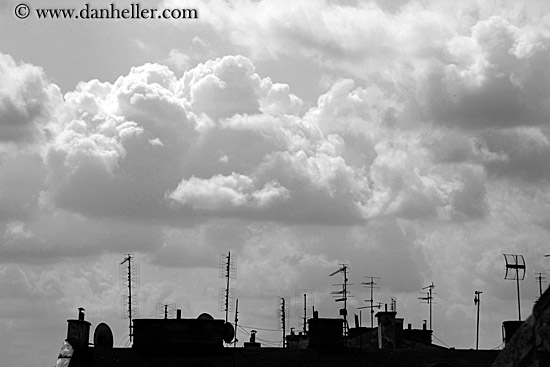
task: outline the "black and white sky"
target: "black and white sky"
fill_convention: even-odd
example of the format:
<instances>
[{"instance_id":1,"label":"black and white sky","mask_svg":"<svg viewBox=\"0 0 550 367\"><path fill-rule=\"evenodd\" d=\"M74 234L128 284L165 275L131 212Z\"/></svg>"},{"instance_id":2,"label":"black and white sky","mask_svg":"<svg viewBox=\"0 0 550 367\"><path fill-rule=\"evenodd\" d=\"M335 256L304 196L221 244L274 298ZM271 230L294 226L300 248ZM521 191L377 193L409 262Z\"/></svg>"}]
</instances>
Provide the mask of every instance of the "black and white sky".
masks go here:
<instances>
[{"instance_id":1,"label":"black and white sky","mask_svg":"<svg viewBox=\"0 0 550 367\"><path fill-rule=\"evenodd\" d=\"M18 20L13 13L17 0L6 0L0 6L0 352L2 364L28 367L54 363L66 333L66 319L76 317L78 307L84 307L92 324L107 322L113 329L117 346L126 344L127 322L121 319L119 264L127 253L133 253L140 266L139 308L141 317L155 317L158 303L176 303L186 318L206 312L223 319L219 306L219 255L230 251L238 256L238 277L233 283L239 301L241 325L276 330L276 296L294 298L297 289L312 289L316 308L323 317L337 317L339 306L330 294L338 280L327 276L344 263L350 265L351 292L350 315L366 304L368 290L360 286L367 276L381 277L375 299L387 304L396 298L398 315L419 328L428 316L428 307L418 301L423 287L435 283L434 340L462 349L475 346L474 290L482 290L480 347L493 348L501 344L501 322L517 318L515 282L504 280L504 253L524 254L528 267L521 289L523 318L527 317L539 292L534 273L549 271L550 240L550 3L543 1L438 1L269 0L140 1L141 6L199 9L199 20ZM29 7L84 7L84 0L26 0ZM95 6L129 6L129 0L88 1ZM281 333L264 330L257 337L278 342ZM291 305L290 326L300 328L299 317Z\"/></svg>"}]
</instances>

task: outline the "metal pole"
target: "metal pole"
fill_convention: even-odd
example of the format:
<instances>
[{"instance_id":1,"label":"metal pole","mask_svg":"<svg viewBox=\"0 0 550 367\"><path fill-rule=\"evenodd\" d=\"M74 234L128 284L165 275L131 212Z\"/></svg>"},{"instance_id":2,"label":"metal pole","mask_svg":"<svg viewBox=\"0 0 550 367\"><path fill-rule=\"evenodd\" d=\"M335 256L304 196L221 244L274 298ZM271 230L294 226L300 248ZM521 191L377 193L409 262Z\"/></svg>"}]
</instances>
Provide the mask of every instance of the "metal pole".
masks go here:
<instances>
[{"instance_id":1,"label":"metal pole","mask_svg":"<svg viewBox=\"0 0 550 367\"><path fill-rule=\"evenodd\" d=\"M226 273L227 279L226 293L225 302L225 322L228 322L229 301L229 296L230 276L230 252L228 252L227 261Z\"/></svg>"},{"instance_id":2,"label":"metal pole","mask_svg":"<svg viewBox=\"0 0 550 367\"><path fill-rule=\"evenodd\" d=\"M238 341L237 336L238 317L238 299L236 299L235 319L235 332L234 339L235 337L234 343L234 347L236 347Z\"/></svg>"},{"instance_id":3,"label":"metal pole","mask_svg":"<svg viewBox=\"0 0 550 367\"><path fill-rule=\"evenodd\" d=\"M521 320L521 312L520 295L519 276L519 270L520 269L516 268L516 281L517 285L518 303L518 318L520 322ZM517 264L517 259L516 262Z\"/></svg>"},{"instance_id":4,"label":"metal pole","mask_svg":"<svg viewBox=\"0 0 550 367\"><path fill-rule=\"evenodd\" d=\"M373 328L373 318L374 314L373 301L373 295L374 277L371 277L370 292L370 312L371 324L371 328Z\"/></svg>"},{"instance_id":5,"label":"metal pole","mask_svg":"<svg viewBox=\"0 0 550 367\"><path fill-rule=\"evenodd\" d=\"M480 294L483 292L479 291L475 291L475 296L474 300L477 306L477 317L476 336L476 350L478 350L479 346L479 333L480 305Z\"/></svg>"},{"instance_id":6,"label":"metal pole","mask_svg":"<svg viewBox=\"0 0 550 367\"><path fill-rule=\"evenodd\" d=\"M343 265L344 281L344 288L343 286L344 294L344 334L347 338L348 331L347 314L347 280L348 282L347 275L347 267Z\"/></svg>"},{"instance_id":7,"label":"metal pole","mask_svg":"<svg viewBox=\"0 0 550 367\"><path fill-rule=\"evenodd\" d=\"M281 298L282 302L282 320L283 338L283 348L285 348L285 337L286 333L285 326L285 299L283 298Z\"/></svg>"},{"instance_id":8,"label":"metal pole","mask_svg":"<svg viewBox=\"0 0 550 367\"><path fill-rule=\"evenodd\" d=\"M307 316L307 298L305 293L304 296L304 310L303 327L303 331L304 335L306 334Z\"/></svg>"},{"instance_id":9,"label":"metal pole","mask_svg":"<svg viewBox=\"0 0 550 367\"><path fill-rule=\"evenodd\" d=\"M430 330L433 330L432 325L432 287L430 287L429 290L429 300L428 298L430 313Z\"/></svg>"},{"instance_id":10,"label":"metal pole","mask_svg":"<svg viewBox=\"0 0 550 367\"><path fill-rule=\"evenodd\" d=\"M127 258L128 262L128 287L129 291L128 302L129 327L129 339L131 343L133 335L132 328L133 330L132 323L132 295L131 274L131 256L129 253Z\"/></svg>"}]
</instances>

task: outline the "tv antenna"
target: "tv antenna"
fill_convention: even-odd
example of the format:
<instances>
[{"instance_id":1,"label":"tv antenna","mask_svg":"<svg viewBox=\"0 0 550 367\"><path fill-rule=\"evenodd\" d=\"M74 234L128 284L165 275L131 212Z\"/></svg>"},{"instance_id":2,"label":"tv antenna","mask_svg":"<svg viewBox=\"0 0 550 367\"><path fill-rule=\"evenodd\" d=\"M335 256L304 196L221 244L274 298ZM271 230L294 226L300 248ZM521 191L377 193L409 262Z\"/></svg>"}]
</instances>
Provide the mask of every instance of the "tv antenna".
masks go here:
<instances>
[{"instance_id":1,"label":"tv antenna","mask_svg":"<svg viewBox=\"0 0 550 367\"><path fill-rule=\"evenodd\" d=\"M537 276L536 279L539 285L539 299L542 295L543 292L542 283L544 279L545 281L545 277L543 275L546 273L542 273L538 272L540 273L534 273L538 275Z\"/></svg>"},{"instance_id":2,"label":"tv antenna","mask_svg":"<svg viewBox=\"0 0 550 367\"><path fill-rule=\"evenodd\" d=\"M432 313L433 295L436 293L433 293L433 288L434 290L435 286L432 281L432 283L431 284L427 286L422 288L423 290L428 289L426 297L419 297L420 300L423 301L429 305L429 324L430 330L433 330L432 325Z\"/></svg>"},{"instance_id":3,"label":"tv antenna","mask_svg":"<svg viewBox=\"0 0 550 367\"><path fill-rule=\"evenodd\" d=\"M312 306L314 302L314 295L313 290L309 289L297 289L295 292L295 312L299 319L300 318L300 314L303 310L303 318L302 316L303 324L303 334L305 335L307 331L307 318L308 314L307 311L308 297Z\"/></svg>"},{"instance_id":4,"label":"tv antenna","mask_svg":"<svg viewBox=\"0 0 550 367\"><path fill-rule=\"evenodd\" d=\"M366 278L370 278L370 282L362 282L361 284L366 287L370 287L370 299L368 300L364 300L367 302L371 302L369 306L358 307L358 309L369 308L370 308L371 329L372 327L373 329L374 312L374 308L380 308L382 303L378 303L378 305L374 305L373 292L374 289L379 289L379 287L374 287L378 284L375 281L375 279L380 279L380 277L368 276L364 277Z\"/></svg>"},{"instance_id":5,"label":"tv antenna","mask_svg":"<svg viewBox=\"0 0 550 367\"><path fill-rule=\"evenodd\" d=\"M505 280L516 280L517 287L518 305L518 318L521 322L521 313L520 290L519 281L524 279L525 275L526 267L523 255L503 254L505 258L506 268Z\"/></svg>"},{"instance_id":6,"label":"tv antenna","mask_svg":"<svg viewBox=\"0 0 550 367\"><path fill-rule=\"evenodd\" d=\"M122 295L122 318L129 318L129 337L131 343L133 334L133 328L132 321L134 317L138 316L138 299L131 291L139 286L139 265L133 262L134 258L133 254L128 254L120 264L120 283L129 290L127 295Z\"/></svg>"},{"instance_id":7,"label":"tv antenna","mask_svg":"<svg viewBox=\"0 0 550 367\"><path fill-rule=\"evenodd\" d=\"M222 309L223 306L223 311L225 311L225 322L228 322L228 314L232 306L233 297L234 293L234 289L230 289L230 279L236 279L236 256L231 257L231 253L229 251L226 255L220 255L220 277L226 279L226 286L225 290L220 289L220 305Z\"/></svg>"},{"instance_id":8,"label":"tv antenna","mask_svg":"<svg viewBox=\"0 0 550 367\"><path fill-rule=\"evenodd\" d=\"M284 349L286 345L286 337L285 339L286 333L287 316L288 312L288 303L286 298L284 297L278 297L278 302L279 302L277 306L278 313L279 325L282 329L282 345Z\"/></svg>"},{"instance_id":9,"label":"tv antenna","mask_svg":"<svg viewBox=\"0 0 550 367\"><path fill-rule=\"evenodd\" d=\"M156 310L156 314L158 319L164 319L173 318L174 312L176 308L176 304L175 303L171 303L167 304L158 303L157 306Z\"/></svg>"},{"instance_id":10,"label":"tv antenna","mask_svg":"<svg viewBox=\"0 0 550 367\"><path fill-rule=\"evenodd\" d=\"M342 295L334 301L336 302L344 302L344 307L340 311L340 315L342 315L344 320L344 335L347 336L349 326L347 320L347 305L348 293L349 293L347 289L348 281L347 275L349 268L346 264L342 264L340 268L336 271L330 274L329 276L334 276L335 274L342 273L344 282L341 287L343 287L341 291L334 291L330 294L337 295Z\"/></svg>"},{"instance_id":11,"label":"tv antenna","mask_svg":"<svg viewBox=\"0 0 550 367\"><path fill-rule=\"evenodd\" d=\"M237 345L238 340L237 337L237 333L238 327L237 329L238 323L238 312L239 314L238 307L238 299L236 299L235 316L234 322L235 326L234 349Z\"/></svg>"},{"instance_id":12,"label":"tv antenna","mask_svg":"<svg viewBox=\"0 0 550 367\"><path fill-rule=\"evenodd\" d=\"M391 300L391 311L393 312L397 312L397 301L396 299L392 297Z\"/></svg>"},{"instance_id":13,"label":"tv antenna","mask_svg":"<svg viewBox=\"0 0 550 367\"><path fill-rule=\"evenodd\" d=\"M479 328L480 308L480 293L481 295L482 291L475 291L474 302L474 303L477 307L477 314L476 333L476 350L478 350L479 344Z\"/></svg>"}]
</instances>

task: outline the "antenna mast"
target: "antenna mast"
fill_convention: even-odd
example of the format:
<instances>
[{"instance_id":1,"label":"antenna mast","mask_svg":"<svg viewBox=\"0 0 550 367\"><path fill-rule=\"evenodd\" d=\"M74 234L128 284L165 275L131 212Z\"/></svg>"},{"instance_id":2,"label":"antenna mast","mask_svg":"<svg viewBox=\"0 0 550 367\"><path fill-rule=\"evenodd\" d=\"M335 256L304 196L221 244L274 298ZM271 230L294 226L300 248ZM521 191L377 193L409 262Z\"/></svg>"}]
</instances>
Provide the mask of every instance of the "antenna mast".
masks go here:
<instances>
[{"instance_id":1,"label":"antenna mast","mask_svg":"<svg viewBox=\"0 0 550 367\"><path fill-rule=\"evenodd\" d=\"M374 286L378 284L373 280L376 279L380 279L380 277L368 276L364 278L370 278L370 282L364 282L360 283L364 286L366 286L370 287L370 299L368 300L364 300L370 302L370 306L358 307L358 309L366 308L370 308L371 329L372 327L373 329L374 309L375 308L381 308L380 304L379 303L376 307L374 304L373 293L373 289L377 289L379 288Z\"/></svg>"},{"instance_id":2,"label":"antenna mast","mask_svg":"<svg viewBox=\"0 0 550 367\"><path fill-rule=\"evenodd\" d=\"M220 308L222 308L222 297L223 299L223 310L225 313L225 322L228 322L228 314L231 308L232 298L234 292L230 287L230 279L235 279L236 273L236 267L235 265L236 259L234 256L232 260L230 251L226 256L222 255L220 258L220 277L226 279L226 288L222 291L220 288Z\"/></svg>"},{"instance_id":3,"label":"antenna mast","mask_svg":"<svg viewBox=\"0 0 550 367\"><path fill-rule=\"evenodd\" d=\"M280 297L281 305L280 313L281 317L282 334L282 338L283 342L282 341L283 348L285 348L286 340L285 341L286 329L286 322L285 303L285 299L283 296L281 299Z\"/></svg>"},{"instance_id":4,"label":"antenna mast","mask_svg":"<svg viewBox=\"0 0 550 367\"><path fill-rule=\"evenodd\" d=\"M128 288L128 295L122 295L123 314L123 318L129 318L129 337L131 343L133 334L133 326L132 321L134 316L137 316L138 310L138 305L137 298L132 295L132 289L135 288L139 280L139 269L138 265L132 262L134 258L132 254L128 254L120 264L120 276L121 284Z\"/></svg>"},{"instance_id":5,"label":"antenna mast","mask_svg":"<svg viewBox=\"0 0 550 367\"><path fill-rule=\"evenodd\" d=\"M475 291L474 302L474 303L477 307L477 317L476 336L476 350L478 350L479 344L479 325L480 305L480 293L481 295L482 291Z\"/></svg>"},{"instance_id":6,"label":"antenna mast","mask_svg":"<svg viewBox=\"0 0 550 367\"><path fill-rule=\"evenodd\" d=\"M335 300L335 302L344 302L344 307L340 311L340 315L342 315L344 320L344 335L347 336L348 334L348 328L349 328L347 320L347 305L348 293L347 289L348 281L347 274L349 267L344 264L338 270L330 274L329 276L332 276L338 273L343 273L344 283L342 284L343 288L342 291L333 291L332 294L342 294L342 297Z\"/></svg>"},{"instance_id":7,"label":"antenna mast","mask_svg":"<svg viewBox=\"0 0 550 367\"><path fill-rule=\"evenodd\" d=\"M174 312L176 308L176 303L168 303L164 304L162 303L158 303L157 306L157 318L160 319L166 319L173 318L174 316Z\"/></svg>"},{"instance_id":8,"label":"antenna mast","mask_svg":"<svg viewBox=\"0 0 550 367\"><path fill-rule=\"evenodd\" d=\"M304 308L303 325L303 330L304 336L306 333L307 315L307 296L304 292Z\"/></svg>"},{"instance_id":9,"label":"antenna mast","mask_svg":"<svg viewBox=\"0 0 550 367\"><path fill-rule=\"evenodd\" d=\"M235 317L234 324L235 322L235 334L234 347L238 346L237 345L238 339L237 340L237 335L238 317L238 299L236 299Z\"/></svg>"},{"instance_id":10,"label":"antenna mast","mask_svg":"<svg viewBox=\"0 0 550 367\"><path fill-rule=\"evenodd\" d=\"M518 318L521 322L521 311L520 294L520 290L519 281L524 279L525 275L526 267L523 255L504 254L506 265L506 270L505 279L512 280L516 280L517 287L518 303ZM509 270L515 270L515 275L513 271L509 276Z\"/></svg>"},{"instance_id":11,"label":"antenna mast","mask_svg":"<svg viewBox=\"0 0 550 367\"><path fill-rule=\"evenodd\" d=\"M433 290L435 286L432 281L432 283L431 284L421 289L428 289L426 297L419 297L420 300L425 301L429 306L429 324L430 330L433 330L432 325L432 314L433 294Z\"/></svg>"},{"instance_id":12,"label":"antenna mast","mask_svg":"<svg viewBox=\"0 0 550 367\"><path fill-rule=\"evenodd\" d=\"M312 306L314 302L314 295L312 289L295 289L295 313L297 317L298 322L303 322L302 328L304 336L307 332L307 319L308 315L307 310L308 302L307 304L308 297L310 302Z\"/></svg>"}]
</instances>

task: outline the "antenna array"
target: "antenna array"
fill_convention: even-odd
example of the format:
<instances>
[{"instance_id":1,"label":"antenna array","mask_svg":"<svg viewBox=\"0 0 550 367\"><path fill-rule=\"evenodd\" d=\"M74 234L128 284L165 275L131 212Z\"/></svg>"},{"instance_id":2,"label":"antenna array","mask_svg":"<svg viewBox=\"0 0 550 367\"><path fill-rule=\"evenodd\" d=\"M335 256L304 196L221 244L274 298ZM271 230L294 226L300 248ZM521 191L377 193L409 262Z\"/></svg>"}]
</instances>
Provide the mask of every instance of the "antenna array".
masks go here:
<instances>
[{"instance_id":1,"label":"antenna array","mask_svg":"<svg viewBox=\"0 0 550 367\"><path fill-rule=\"evenodd\" d=\"M306 333L307 326L308 308L309 303L312 307L314 304L314 293L312 289L297 289L295 292L295 313L299 320L303 322L302 329L305 336Z\"/></svg>"},{"instance_id":2,"label":"antenna array","mask_svg":"<svg viewBox=\"0 0 550 367\"><path fill-rule=\"evenodd\" d=\"M340 268L336 271L330 274L329 277L339 273L343 273L343 279L344 283L340 285L342 285L342 291L334 291L330 293L339 297L334 302L343 302L344 304L343 308L340 311L340 315L342 315L344 320L344 336L347 336L349 327L347 319L347 301L349 292L347 289L348 284L348 280L347 275L349 268L346 264L342 264Z\"/></svg>"},{"instance_id":3,"label":"antenna array","mask_svg":"<svg viewBox=\"0 0 550 367\"><path fill-rule=\"evenodd\" d=\"M423 301L429 305L429 324L430 330L433 330L432 325L432 313L433 295L436 293L433 293L433 288L434 290L435 286L432 281L432 283L431 284L427 286L422 288L424 291L424 289L428 289L426 297L419 297L420 300Z\"/></svg>"},{"instance_id":4,"label":"antenna array","mask_svg":"<svg viewBox=\"0 0 550 367\"><path fill-rule=\"evenodd\" d=\"M520 292L519 281L524 280L525 276L526 267L523 255L503 254L504 258L505 256L506 270L505 279L510 280L516 280L517 287L518 305L518 316L520 322L521 320L521 313Z\"/></svg>"},{"instance_id":5,"label":"antenna array","mask_svg":"<svg viewBox=\"0 0 550 367\"><path fill-rule=\"evenodd\" d=\"M133 318L139 316L138 305L138 298L134 295L132 295L132 290L139 287L139 265L134 263L133 262L133 254L128 254L120 264L120 284L129 290L127 295L122 295L122 318L129 318L129 338L132 342L133 332L133 327L132 322Z\"/></svg>"},{"instance_id":6,"label":"antenna array","mask_svg":"<svg viewBox=\"0 0 550 367\"><path fill-rule=\"evenodd\" d=\"M158 319L163 319L174 318L174 312L176 308L176 303L172 303L166 304L158 303L156 309L157 320Z\"/></svg>"},{"instance_id":7,"label":"antenna array","mask_svg":"<svg viewBox=\"0 0 550 367\"><path fill-rule=\"evenodd\" d=\"M286 345L286 332L288 309L288 302L286 298L282 297L278 297L278 309L277 307L278 313L277 311L279 321L279 325L282 329L282 338L283 342L282 343L284 349Z\"/></svg>"},{"instance_id":8,"label":"antenna array","mask_svg":"<svg viewBox=\"0 0 550 367\"><path fill-rule=\"evenodd\" d=\"M373 329L374 311L375 313L374 308L376 308L380 309L381 305L379 301L377 305L374 305L373 292L374 289L379 289L379 287L374 287L378 284L375 281L375 279L380 279L380 277L368 276L364 278L370 278L370 282L362 282L361 284L366 287L370 287L370 299L368 300L364 300L367 302L371 302L369 306L358 307L358 309L369 308L370 308L371 329L372 327Z\"/></svg>"},{"instance_id":9,"label":"antenna array","mask_svg":"<svg viewBox=\"0 0 550 367\"><path fill-rule=\"evenodd\" d=\"M233 307L232 298L234 294L234 290L230 288L230 279L236 279L236 256L231 257L231 252L228 252L227 255L220 255L220 277L226 279L226 286L225 291L223 295L223 311L225 311L225 322L228 322L228 314ZM220 292L220 304L222 301L222 292Z\"/></svg>"}]
</instances>

